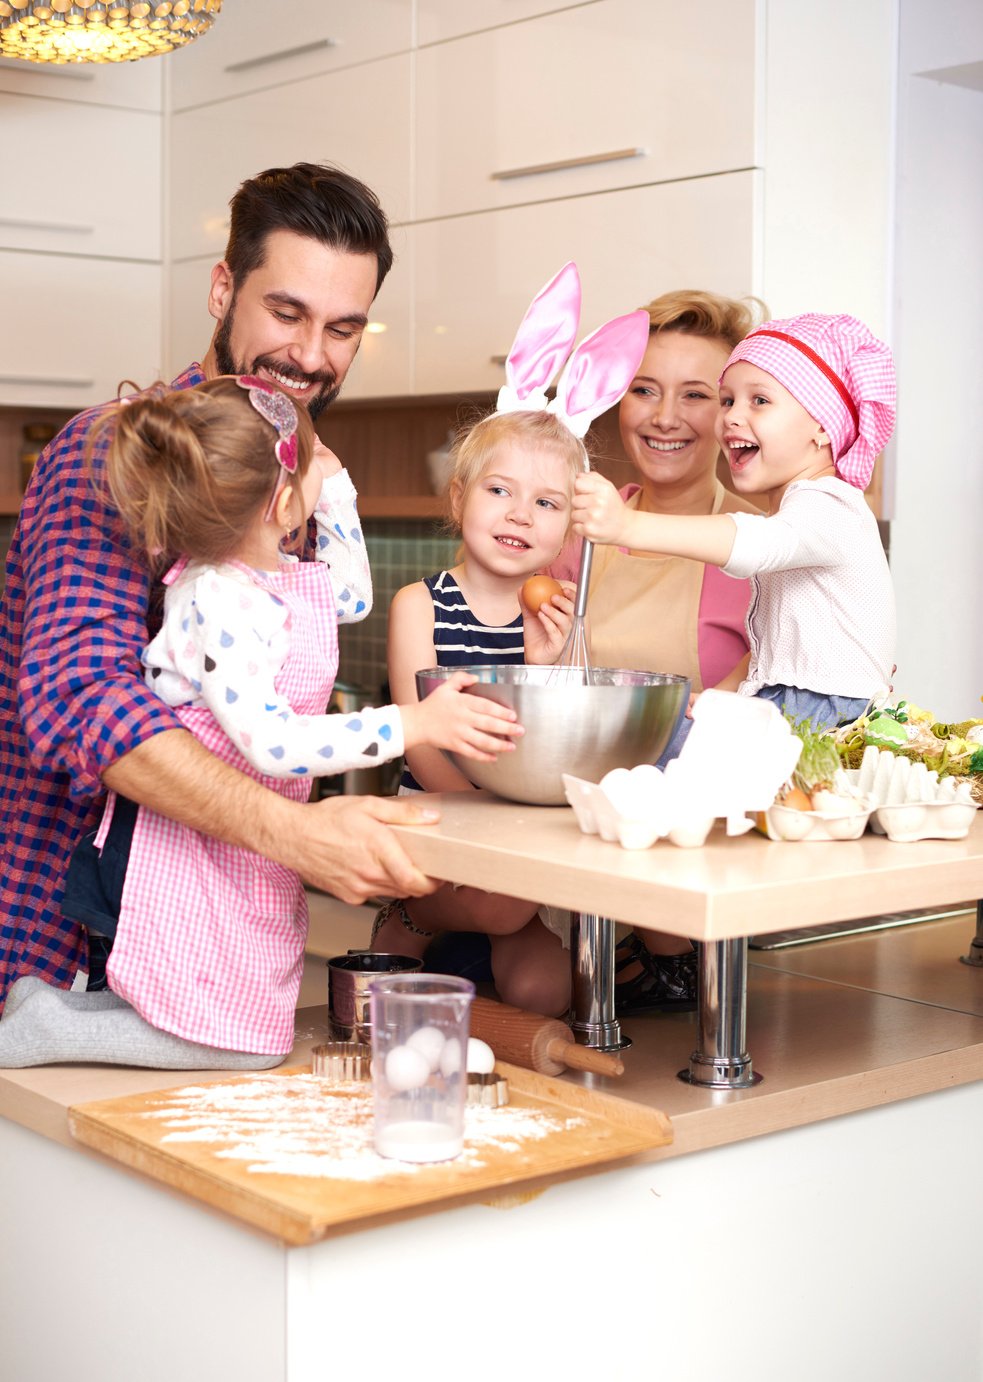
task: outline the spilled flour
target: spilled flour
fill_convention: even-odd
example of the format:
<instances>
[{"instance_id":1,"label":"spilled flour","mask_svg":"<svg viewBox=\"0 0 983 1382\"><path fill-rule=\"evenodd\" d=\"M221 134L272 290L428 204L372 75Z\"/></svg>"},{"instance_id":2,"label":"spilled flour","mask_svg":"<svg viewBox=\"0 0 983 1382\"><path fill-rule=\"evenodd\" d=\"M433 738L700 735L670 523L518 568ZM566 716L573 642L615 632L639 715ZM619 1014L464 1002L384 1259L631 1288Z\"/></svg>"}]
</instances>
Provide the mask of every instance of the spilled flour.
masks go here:
<instances>
[{"instance_id":1,"label":"spilled flour","mask_svg":"<svg viewBox=\"0 0 983 1382\"><path fill-rule=\"evenodd\" d=\"M239 1083L184 1087L173 1092L142 1117L162 1120L167 1129L161 1144L206 1143L219 1158L245 1162L249 1172L351 1180L410 1175L433 1168L425 1164L410 1164L378 1157L372 1146L372 1095L370 1083L331 1084L310 1074L257 1076ZM538 1109L507 1105L501 1108L467 1107L465 1111L465 1146L452 1165L476 1168L485 1166L488 1151L521 1151L524 1145L584 1124L584 1118L556 1116Z\"/></svg>"}]
</instances>

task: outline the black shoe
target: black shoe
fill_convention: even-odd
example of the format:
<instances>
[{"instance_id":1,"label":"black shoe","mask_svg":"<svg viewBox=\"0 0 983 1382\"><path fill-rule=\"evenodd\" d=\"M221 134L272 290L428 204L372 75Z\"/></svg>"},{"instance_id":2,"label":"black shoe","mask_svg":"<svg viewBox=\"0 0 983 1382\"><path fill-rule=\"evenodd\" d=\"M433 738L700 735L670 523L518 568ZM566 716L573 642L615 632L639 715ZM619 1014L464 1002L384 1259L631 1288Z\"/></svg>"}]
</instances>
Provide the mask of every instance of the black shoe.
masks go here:
<instances>
[{"instance_id":1,"label":"black shoe","mask_svg":"<svg viewBox=\"0 0 983 1382\"><path fill-rule=\"evenodd\" d=\"M696 949L677 955L651 954L633 931L616 946L616 975L636 962L641 965L641 972L630 979L615 983L615 1001L616 1015L621 1017L668 1011L686 1012L695 1010L697 1003L698 979L698 962Z\"/></svg>"}]
</instances>

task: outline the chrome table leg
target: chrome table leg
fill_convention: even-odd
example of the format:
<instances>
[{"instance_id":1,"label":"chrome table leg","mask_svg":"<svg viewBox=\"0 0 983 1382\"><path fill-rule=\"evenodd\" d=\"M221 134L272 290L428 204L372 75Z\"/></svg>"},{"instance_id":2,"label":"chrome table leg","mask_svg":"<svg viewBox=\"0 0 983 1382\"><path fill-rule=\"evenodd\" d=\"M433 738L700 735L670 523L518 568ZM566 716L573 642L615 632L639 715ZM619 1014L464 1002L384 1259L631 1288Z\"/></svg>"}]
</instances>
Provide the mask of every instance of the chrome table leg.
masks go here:
<instances>
[{"instance_id":1,"label":"chrome table leg","mask_svg":"<svg viewBox=\"0 0 983 1382\"><path fill-rule=\"evenodd\" d=\"M977 921L976 932L967 954L959 957L962 963L975 967L983 967L983 900L977 902Z\"/></svg>"},{"instance_id":2,"label":"chrome table leg","mask_svg":"<svg viewBox=\"0 0 983 1382\"><path fill-rule=\"evenodd\" d=\"M578 1043L594 1049L609 1051L625 1049L631 1045L630 1039L622 1034L615 1012L614 979L615 928L612 920L592 914L572 912L571 917L572 1008L570 1024Z\"/></svg>"},{"instance_id":3,"label":"chrome table leg","mask_svg":"<svg viewBox=\"0 0 983 1382\"><path fill-rule=\"evenodd\" d=\"M745 1050L746 1030L747 968L748 944L747 937L733 940L701 943L699 947L698 1032L699 1046L691 1055L688 1069L679 1072L679 1078L694 1085L718 1089L742 1089L758 1083L762 1077L753 1072L750 1055Z\"/></svg>"}]
</instances>

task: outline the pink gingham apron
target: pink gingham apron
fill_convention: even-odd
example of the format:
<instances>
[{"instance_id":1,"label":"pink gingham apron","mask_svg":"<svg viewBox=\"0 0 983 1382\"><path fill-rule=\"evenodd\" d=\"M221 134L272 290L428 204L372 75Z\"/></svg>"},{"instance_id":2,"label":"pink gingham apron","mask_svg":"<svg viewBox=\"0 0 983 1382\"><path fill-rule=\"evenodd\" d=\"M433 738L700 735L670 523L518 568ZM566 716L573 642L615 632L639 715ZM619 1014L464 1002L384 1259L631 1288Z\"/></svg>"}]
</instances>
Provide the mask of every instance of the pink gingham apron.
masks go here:
<instances>
[{"instance_id":1,"label":"pink gingham apron","mask_svg":"<svg viewBox=\"0 0 983 1382\"><path fill-rule=\"evenodd\" d=\"M206 1046L260 1054L285 1054L293 1044L295 1006L300 983L308 922L306 897L298 874L243 848L227 845L141 807L135 824L116 938L106 968L111 989L126 999L152 1026ZM298 714L324 714L338 666L337 616L328 568L319 562L289 564L276 572L251 572L259 598L277 598L289 608L289 651L275 686ZM302 802L309 796L311 778L276 779L261 775L244 759L206 708L185 707L178 712L186 727L215 755L280 793ZM111 815L107 809L99 835L106 833Z\"/></svg>"}]
</instances>

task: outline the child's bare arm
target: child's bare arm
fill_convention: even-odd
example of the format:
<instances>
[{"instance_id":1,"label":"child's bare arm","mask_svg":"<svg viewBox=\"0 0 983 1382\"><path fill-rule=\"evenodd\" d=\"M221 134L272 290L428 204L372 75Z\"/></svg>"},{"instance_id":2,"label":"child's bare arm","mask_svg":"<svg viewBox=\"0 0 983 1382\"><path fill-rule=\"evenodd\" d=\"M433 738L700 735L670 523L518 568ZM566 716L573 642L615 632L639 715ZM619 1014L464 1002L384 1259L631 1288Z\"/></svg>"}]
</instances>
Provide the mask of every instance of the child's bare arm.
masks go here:
<instances>
[{"instance_id":1,"label":"child's bare arm","mask_svg":"<svg viewBox=\"0 0 983 1382\"><path fill-rule=\"evenodd\" d=\"M388 670L392 700L401 707L409 707L418 700L415 672L438 664L433 639L433 602L423 581L399 589L391 602L388 623ZM453 792L471 789L472 785L449 761L438 748L419 746L407 751L406 759L413 776L426 790L436 792Z\"/></svg>"},{"instance_id":2,"label":"child's bare arm","mask_svg":"<svg viewBox=\"0 0 983 1382\"><path fill-rule=\"evenodd\" d=\"M736 525L730 515L687 516L654 514L630 509L625 505L614 486L599 474L593 472L576 477L572 526L574 533L598 543L689 558L722 567L728 562L734 545Z\"/></svg>"}]
</instances>

